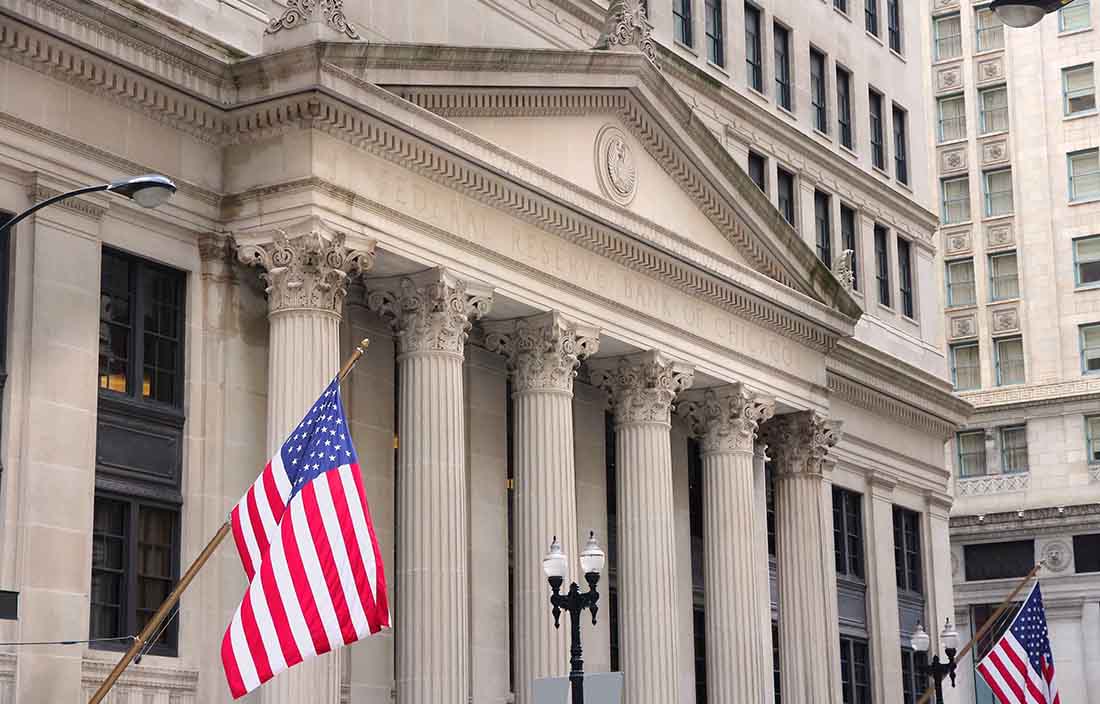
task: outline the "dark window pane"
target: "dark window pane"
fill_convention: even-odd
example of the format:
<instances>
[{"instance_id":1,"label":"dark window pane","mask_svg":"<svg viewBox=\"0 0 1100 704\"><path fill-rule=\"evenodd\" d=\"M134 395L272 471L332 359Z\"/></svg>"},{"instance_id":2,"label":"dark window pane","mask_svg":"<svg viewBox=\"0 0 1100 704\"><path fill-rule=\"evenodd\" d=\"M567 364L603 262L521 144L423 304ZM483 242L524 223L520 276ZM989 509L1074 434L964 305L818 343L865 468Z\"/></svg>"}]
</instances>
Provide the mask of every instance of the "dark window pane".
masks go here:
<instances>
[{"instance_id":1,"label":"dark window pane","mask_svg":"<svg viewBox=\"0 0 1100 704\"><path fill-rule=\"evenodd\" d=\"M170 592L173 586L174 538L178 513L170 510L142 506L139 510L138 527L137 601L137 628L143 627ZM162 644L168 643L172 628L165 628L157 642Z\"/></svg>"},{"instance_id":2,"label":"dark window pane","mask_svg":"<svg viewBox=\"0 0 1100 704\"><path fill-rule=\"evenodd\" d=\"M822 132L828 132L828 122L826 98L826 85L825 74L826 62L824 54L811 48L810 53L811 92L811 101L813 112L815 129Z\"/></svg>"},{"instance_id":3,"label":"dark window pane","mask_svg":"<svg viewBox=\"0 0 1100 704\"><path fill-rule=\"evenodd\" d=\"M883 96L874 90L869 90L870 119L870 136L872 163L876 168L885 169L884 131L883 126Z\"/></svg>"},{"instance_id":4,"label":"dark window pane","mask_svg":"<svg viewBox=\"0 0 1100 704\"><path fill-rule=\"evenodd\" d=\"M865 0L865 27L866 31L876 36L879 34L878 21L878 9L877 4L879 0Z\"/></svg>"},{"instance_id":5,"label":"dark window pane","mask_svg":"<svg viewBox=\"0 0 1100 704\"><path fill-rule=\"evenodd\" d=\"M766 158L754 152L750 152L748 160L748 173L753 182L759 187L761 191L766 192Z\"/></svg>"},{"instance_id":6,"label":"dark window pane","mask_svg":"<svg viewBox=\"0 0 1100 704\"><path fill-rule=\"evenodd\" d=\"M893 523L896 581L899 591L923 594L922 564L919 513L895 506L893 510Z\"/></svg>"},{"instance_id":7,"label":"dark window pane","mask_svg":"<svg viewBox=\"0 0 1100 704\"><path fill-rule=\"evenodd\" d=\"M892 113L893 117L895 160L895 174L898 181L903 184L908 184L909 177L908 172L907 147L907 116L905 111L895 106Z\"/></svg>"},{"instance_id":8,"label":"dark window pane","mask_svg":"<svg viewBox=\"0 0 1100 704\"><path fill-rule=\"evenodd\" d=\"M719 66L725 66L725 56L722 0L705 0L705 16L708 58L711 62Z\"/></svg>"},{"instance_id":9,"label":"dark window pane","mask_svg":"<svg viewBox=\"0 0 1100 704\"><path fill-rule=\"evenodd\" d=\"M774 704L781 704L781 687L780 652L779 633L777 623L772 621L772 650L774 694Z\"/></svg>"},{"instance_id":10,"label":"dark window pane","mask_svg":"<svg viewBox=\"0 0 1100 704\"><path fill-rule=\"evenodd\" d=\"M900 0L887 0L888 22L888 38L890 48L896 52L901 53L902 49L901 40L901 19Z\"/></svg>"},{"instance_id":11,"label":"dark window pane","mask_svg":"<svg viewBox=\"0 0 1100 704\"><path fill-rule=\"evenodd\" d=\"M1035 564L1034 540L1025 540L1007 542L964 545L965 576L967 581L975 581L1008 578L1016 578L1026 576Z\"/></svg>"},{"instance_id":12,"label":"dark window pane","mask_svg":"<svg viewBox=\"0 0 1100 704\"><path fill-rule=\"evenodd\" d=\"M778 208L783 217L790 225L795 226L795 195L794 176L788 172L782 169L777 169L777 192Z\"/></svg>"},{"instance_id":13,"label":"dark window pane","mask_svg":"<svg viewBox=\"0 0 1100 704\"><path fill-rule=\"evenodd\" d=\"M707 702L706 675L706 650L705 627L705 613L703 607L695 606L693 613L694 641L695 678L696 702L700 704Z\"/></svg>"},{"instance_id":14,"label":"dark window pane","mask_svg":"<svg viewBox=\"0 0 1100 704\"><path fill-rule=\"evenodd\" d=\"M127 506L124 502L96 498L94 502L92 570L90 601L90 638L110 638L126 634L123 617L123 605L125 594L127 550L126 524Z\"/></svg>"},{"instance_id":15,"label":"dark window pane","mask_svg":"<svg viewBox=\"0 0 1100 704\"><path fill-rule=\"evenodd\" d=\"M886 306L890 306L891 300L889 265L887 246L888 232L886 228L876 224L874 228L874 240L876 264L876 277L878 288L879 303Z\"/></svg>"},{"instance_id":16,"label":"dark window pane","mask_svg":"<svg viewBox=\"0 0 1100 704\"><path fill-rule=\"evenodd\" d=\"M1100 533L1073 536L1073 546L1075 567L1076 573L1085 573L1100 572Z\"/></svg>"},{"instance_id":17,"label":"dark window pane","mask_svg":"<svg viewBox=\"0 0 1100 704\"><path fill-rule=\"evenodd\" d=\"M914 305L912 285L911 250L911 245L906 239L897 238L899 287L902 313L910 318L914 318Z\"/></svg>"},{"instance_id":18,"label":"dark window pane","mask_svg":"<svg viewBox=\"0 0 1100 704\"><path fill-rule=\"evenodd\" d=\"M779 25L775 25L774 30L775 60L776 64L775 71L777 90L776 100L780 106L788 110L792 109L791 69L790 62L790 34L787 29Z\"/></svg>"},{"instance_id":19,"label":"dark window pane","mask_svg":"<svg viewBox=\"0 0 1100 704\"><path fill-rule=\"evenodd\" d=\"M840 143L845 147L851 149L853 145L851 110L851 92L850 88L851 76L849 72L838 67L836 72L837 88L837 114Z\"/></svg>"},{"instance_id":20,"label":"dark window pane","mask_svg":"<svg viewBox=\"0 0 1100 704\"><path fill-rule=\"evenodd\" d=\"M762 47L761 36L761 11L754 6L745 4L745 13L746 59L747 81L749 87L757 91L763 91Z\"/></svg>"},{"instance_id":21,"label":"dark window pane","mask_svg":"<svg viewBox=\"0 0 1100 704\"><path fill-rule=\"evenodd\" d=\"M693 42L692 29L692 0L674 0L673 5L673 9L675 36L676 40L688 46L692 46Z\"/></svg>"},{"instance_id":22,"label":"dark window pane","mask_svg":"<svg viewBox=\"0 0 1100 704\"><path fill-rule=\"evenodd\" d=\"M766 507L766 523L768 547L768 554L773 557L776 556L776 510L775 481L774 474L771 463L765 465Z\"/></svg>"},{"instance_id":23,"label":"dark window pane","mask_svg":"<svg viewBox=\"0 0 1100 704\"><path fill-rule=\"evenodd\" d=\"M862 517L862 496L858 493L837 487L833 487L834 548L837 574L860 579L864 578L864 543Z\"/></svg>"},{"instance_id":24,"label":"dark window pane","mask_svg":"<svg viewBox=\"0 0 1100 704\"><path fill-rule=\"evenodd\" d=\"M819 191L815 191L815 214L816 246L818 257L830 269L832 265L831 256L831 200L829 195Z\"/></svg>"}]
</instances>

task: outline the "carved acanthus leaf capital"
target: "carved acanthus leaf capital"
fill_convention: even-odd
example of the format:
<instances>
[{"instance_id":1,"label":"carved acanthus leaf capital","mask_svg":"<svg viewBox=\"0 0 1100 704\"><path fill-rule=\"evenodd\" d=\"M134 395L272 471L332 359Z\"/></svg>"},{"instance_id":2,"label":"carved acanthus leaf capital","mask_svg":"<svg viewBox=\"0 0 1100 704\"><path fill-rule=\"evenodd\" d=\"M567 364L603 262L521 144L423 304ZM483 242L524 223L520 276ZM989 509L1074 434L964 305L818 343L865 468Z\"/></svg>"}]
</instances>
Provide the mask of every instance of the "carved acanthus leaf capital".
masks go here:
<instances>
[{"instance_id":1,"label":"carved acanthus leaf capital","mask_svg":"<svg viewBox=\"0 0 1100 704\"><path fill-rule=\"evenodd\" d=\"M595 353L599 344L598 330L594 327L572 322L552 311L526 318L484 323L486 347L506 356L513 375L514 391L519 392L534 390L550 390L571 392L579 361Z\"/></svg>"},{"instance_id":2,"label":"carved acanthus leaf capital","mask_svg":"<svg viewBox=\"0 0 1100 704\"><path fill-rule=\"evenodd\" d=\"M829 419L817 411L801 411L777 416L762 425L761 438L768 447L768 453L773 460L777 478L802 475L819 475L830 469L836 462L830 455L830 450L841 438L841 422Z\"/></svg>"},{"instance_id":3,"label":"carved acanthus leaf capital","mask_svg":"<svg viewBox=\"0 0 1100 704\"><path fill-rule=\"evenodd\" d=\"M701 440L701 448L704 454L739 452L752 452L759 424L773 416L775 407L775 400L751 391L738 382L728 386L688 391L677 404L677 412L689 422L693 434Z\"/></svg>"},{"instance_id":4,"label":"carved acanthus leaf capital","mask_svg":"<svg viewBox=\"0 0 1100 704\"><path fill-rule=\"evenodd\" d=\"M652 422L670 424L672 404L677 395L691 387L694 379L693 366L671 360L658 351L651 351L615 358L593 360L589 362L592 383L608 391L617 425Z\"/></svg>"},{"instance_id":5,"label":"carved acanthus leaf capital","mask_svg":"<svg viewBox=\"0 0 1100 704\"><path fill-rule=\"evenodd\" d=\"M481 319L489 310L492 302L492 291L487 287L465 281L444 269L431 269L412 275L387 278L367 281L367 306L387 319L396 333L399 354L434 351L462 354L473 320Z\"/></svg>"},{"instance_id":6,"label":"carved acanthus leaf capital","mask_svg":"<svg viewBox=\"0 0 1100 704\"><path fill-rule=\"evenodd\" d=\"M834 265L833 272L843 288L848 292L852 292L854 288L855 275L854 266L854 251L850 249L845 249L837 259Z\"/></svg>"},{"instance_id":7,"label":"carved acanthus leaf capital","mask_svg":"<svg viewBox=\"0 0 1100 704\"><path fill-rule=\"evenodd\" d=\"M651 36L651 28L647 18L645 5L642 0L611 0L607 12L604 28L594 48L598 50L632 49L639 51L656 66L657 62L655 46Z\"/></svg>"}]
</instances>

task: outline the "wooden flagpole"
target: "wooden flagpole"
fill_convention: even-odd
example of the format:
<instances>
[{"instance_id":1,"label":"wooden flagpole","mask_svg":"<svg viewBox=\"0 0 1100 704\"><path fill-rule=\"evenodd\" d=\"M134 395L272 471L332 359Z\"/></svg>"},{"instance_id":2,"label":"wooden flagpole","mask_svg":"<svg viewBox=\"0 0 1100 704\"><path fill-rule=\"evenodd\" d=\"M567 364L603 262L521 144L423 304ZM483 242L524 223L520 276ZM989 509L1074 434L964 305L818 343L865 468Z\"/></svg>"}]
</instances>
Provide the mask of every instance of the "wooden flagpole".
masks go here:
<instances>
[{"instance_id":1,"label":"wooden flagpole","mask_svg":"<svg viewBox=\"0 0 1100 704\"><path fill-rule=\"evenodd\" d=\"M188 568L175 587L136 637L126 652L91 698L88 704L99 704L106 696L127 667L139 653L141 649L154 635L157 629L193 580L231 530L231 523L227 520ZM342 366L338 375L341 381L347 376L369 346L369 339L363 339Z\"/></svg>"},{"instance_id":2,"label":"wooden flagpole","mask_svg":"<svg viewBox=\"0 0 1100 704\"><path fill-rule=\"evenodd\" d=\"M1046 560L1042 560L1032 568L1032 569L982 625L966 645L956 655L955 662L959 663L972 649L975 643L983 637L986 633L1011 605L1017 596L1032 579L1043 565ZM927 688L917 704L925 704L929 702L935 691L934 685Z\"/></svg>"}]
</instances>

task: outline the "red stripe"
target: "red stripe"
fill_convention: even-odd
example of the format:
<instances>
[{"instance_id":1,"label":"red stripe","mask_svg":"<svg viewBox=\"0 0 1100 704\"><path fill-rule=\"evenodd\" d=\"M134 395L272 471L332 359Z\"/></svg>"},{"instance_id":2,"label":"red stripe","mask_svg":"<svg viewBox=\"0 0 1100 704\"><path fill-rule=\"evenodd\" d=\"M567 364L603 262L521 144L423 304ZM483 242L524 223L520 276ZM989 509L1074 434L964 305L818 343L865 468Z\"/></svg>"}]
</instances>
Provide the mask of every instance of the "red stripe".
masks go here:
<instances>
[{"instance_id":1,"label":"red stripe","mask_svg":"<svg viewBox=\"0 0 1100 704\"><path fill-rule=\"evenodd\" d=\"M313 482L309 482L301 491L307 520L316 550L322 574L333 605L345 644L353 643L357 638L339 575L338 567L322 521L316 497L316 490Z\"/></svg>"},{"instance_id":2,"label":"red stripe","mask_svg":"<svg viewBox=\"0 0 1100 704\"><path fill-rule=\"evenodd\" d=\"M390 627L388 599L383 561L366 497L359 466L358 464L351 464L352 474L359 496L363 510L375 558L375 566L376 572L374 600L377 612L375 616L377 623L382 627Z\"/></svg>"},{"instance_id":3,"label":"red stripe","mask_svg":"<svg viewBox=\"0 0 1100 704\"><path fill-rule=\"evenodd\" d=\"M1002 661L1001 656L1005 649L1001 647L997 647L989 653L987 657L1001 674L1002 678L1012 691L1016 698L1020 702L1026 702L1024 691L1020 686L1016 679L1012 670Z\"/></svg>"},{"instance_id":4,"label":"red stripe","mask_svg":"<svg viewBox=\"0 0 1100 704\"><path fill-rule=\"evenodd\" d=\"M252 588L248 588L241 604L241 622L250 655L255 666L258 678L261 684L269 680L273 676L268 658L251 603L250 593Z\"/></svg>"},{"instance_id":5,"label":"red stripe","mask_svg":"<svg viewBox=\"0 0 1100 704\"><path fill-rule=\"evenodd\" d=\"M259 514L259 510L256 498L256 488L255 483L249 490L246 495L249 517L257 544L258 550L258 556L262 563L263 560L266 555L269 544L269 539Z\"/></svg>"},{"instance_id":6,"label":"red stripe","mask_svg":"<svg viewBox=\"0 0 1100 704\"><path fill-rule=\"evenodd\" d=\"M327 472L328 483L340 529L344 542L355 583L356 591L368 623L370 633L376 633L380 628L376 621L375 614L376 609L368 577L360 549L358 537L355 531L343 486L340 470Z\"/></svg>"},{"instance_id":7,"label":"red stripe","mask_svg":"<svg viewBox=\"0 0 1100 704\"><path fill-rule=\"evenodd\" d=\"M1038 702L1047 702L1046 697L1035 685L1030 674L1037 674L1031 668L1030 663L1020 659L1019 654L1009 645L1007 644L1000 649L1003 651L1020 673L1027 687L1029 694Z\"/></svg>"},{"instance_id":8,"label":"red stripe","mask_svg":"<svg viewBox=\"0 0 1100 704\"><path fill-rule=\"evenodd\" d=\"M285 506L278 490L273 471L269 462L261 476L261 480L274 521L277 525L280 522Z\"/></svg>"},{"instance_id":9,"label":"red stripe","mask_svg":"<svg viewBox=\"0 0 1100 704\"><path fill-rule=\"evenodd\" d=\"M240 511L238 504L231 512L231 521L234 538L248 581L251 581L254 575L254 571L241 526Z\"/></svg>"},{"instance_id":10,"label":"red stripe","mask_svg":"<svg viewBox=\"0 0 1100 704\"><path fill-rule=\"evenodd\" d=\"M1012 702L1002 690L994 677L989 674L989 666L983 661L977 668L990 688L997 696L999 702L1003 704Z\"/></svg>"},{"instance_id":11,"label":"red stripe","mask_svg":"<svg viewBox=\"0 0 1100 704\"><path fill-rule=\"evenodd\" d=\"M260 569L260 578L271 619L277 635L283 655L288 667L302 661L302 657L292 634L281 595L273 573L272 560L265 560Z\"/></svg>"},{"instance_id":12,"label":"red stripe","mask_svg":"<svg viewBox=\"0 0 1100 704\"><path fill-rule=\"evenodd\" d=\"M295 536L294 515L289 506L286 515L281 523L282 537L289 574L294 585L294 589L317 654L322 654L332 649L330 645L310 587ZM296 498L302 497L300 492Z\"/></svg>"},{"instance_id":13,"label":"red stripe","mask_svg":"<svg viewBox=\"0 0 1100 704\"><path fill-rule=\"evenodd\" d=\"M224 634L221 649L221 655L224 669L231 695L235 699L239 698L247 693L232 647L230 634L231 624Z\"/></svg>"}]
</instances>

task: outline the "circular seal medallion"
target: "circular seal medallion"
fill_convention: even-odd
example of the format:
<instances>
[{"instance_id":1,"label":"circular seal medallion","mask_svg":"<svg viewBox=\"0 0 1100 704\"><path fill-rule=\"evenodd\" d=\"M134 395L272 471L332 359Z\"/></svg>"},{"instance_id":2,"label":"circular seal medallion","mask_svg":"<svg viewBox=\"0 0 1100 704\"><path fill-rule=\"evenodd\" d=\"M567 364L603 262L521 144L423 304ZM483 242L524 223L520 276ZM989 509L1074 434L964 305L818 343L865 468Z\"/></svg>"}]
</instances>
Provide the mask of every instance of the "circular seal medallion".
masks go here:
<instances>
[{"instance_id":1,"label":"circular seal medallion","mask_svg":"<svg viewBox=\"0 0 1100 704\"><path fill-rule=\"evenodd\" d=\"M632 148L625 133L614 125L607 125L602 128L596 137L596 160L597 176L605 195L621 205L628 205L632 200L636 192L637 180L637 171Z\"/></svg>"},{"instance_id":2,"label":"circular seal medallion","mask_svg":"<svg viewBox=\"0 0 1100 704\"><path fill-rule=\"evenodd\" d=\"M1072 551L1069 545L1064 540L1055 540L1048 543L1043 547L1042 552L1046 567L1051 571L1056 573L1061 572L1067 569L1069 565Z\"/></svg>"}]
</instances>

